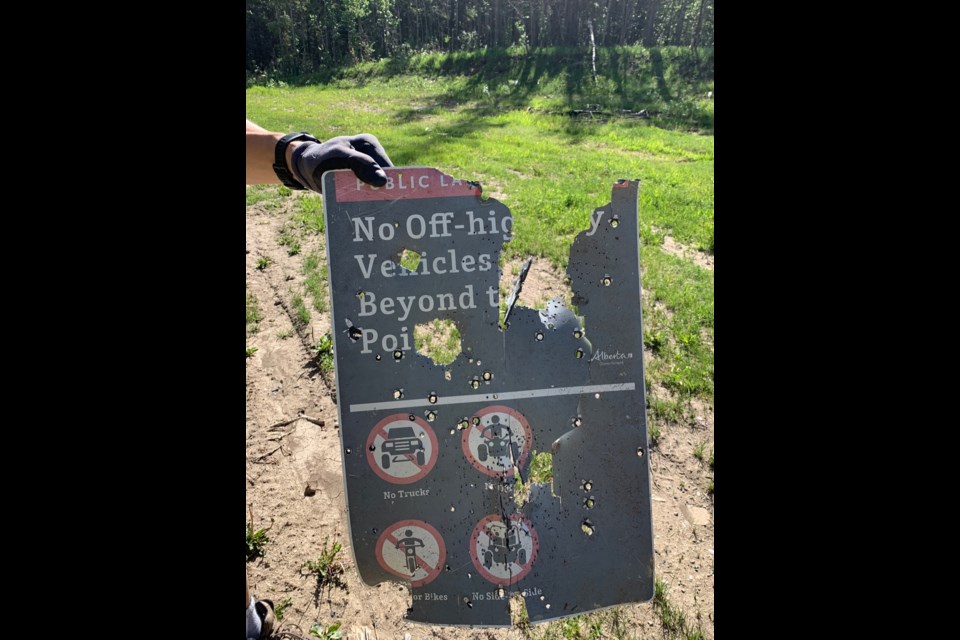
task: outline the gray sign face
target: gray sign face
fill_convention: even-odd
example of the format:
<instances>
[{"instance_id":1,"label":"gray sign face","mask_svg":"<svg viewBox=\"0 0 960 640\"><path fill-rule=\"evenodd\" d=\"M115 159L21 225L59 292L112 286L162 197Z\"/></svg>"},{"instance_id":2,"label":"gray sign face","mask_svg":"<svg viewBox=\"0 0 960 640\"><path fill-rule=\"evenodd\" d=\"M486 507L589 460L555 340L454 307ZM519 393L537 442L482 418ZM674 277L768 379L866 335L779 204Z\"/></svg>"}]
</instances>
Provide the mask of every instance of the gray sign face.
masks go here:
<instances>
[{"instance_id":1,"label":"gray sign face","mask_svg":"<svg viewBox=\"0 0 960 640\"><path fill-rule=\"evenodd\" d=\"M323 177L338 399L349 520L356 565L364 582L403 581L412 585L410 620L434 624L509 626L508 599L519 592L531 621L543 621L653 597L653 554L642 343L637 212L638 181L620 181L612 187L611 203L592 212L590 228L579 234L572 245L568 269L578 314L553 300L544 311L508 305L505 327L499 327L499 254L513 227L509 210L495 199L481 199L479 185L458 181L432 168L388 168L389 183L379 190L357 180L350 171L327 172ZM462 352L450 365L440 366L414 349L414 327L439 319L453 321L461 336ZM527 482L532 451L553 451L553 485L534 485L520 508L514 490L517 477ZM410 251L420 256L412 271L399 264Z\"/></svg>"}]
</instances>

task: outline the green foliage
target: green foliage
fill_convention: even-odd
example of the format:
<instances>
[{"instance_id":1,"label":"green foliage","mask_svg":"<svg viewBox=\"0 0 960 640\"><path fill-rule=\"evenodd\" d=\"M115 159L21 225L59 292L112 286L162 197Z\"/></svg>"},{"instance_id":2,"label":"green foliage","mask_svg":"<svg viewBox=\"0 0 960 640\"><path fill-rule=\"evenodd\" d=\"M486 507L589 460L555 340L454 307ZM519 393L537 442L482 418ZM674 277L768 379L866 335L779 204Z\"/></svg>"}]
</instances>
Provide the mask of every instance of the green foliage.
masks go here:
<instances>
[{"instance_id":1,"label":"green foliage","mask_svg":"<svg viewBox=\"0 0 960 640\"><path fill-rule=\"evenodd\" d=\"M272 262L270 258L266 256L258 258L256 265L256 270L264 271Z\"/></svg>"},{"instance_id":2,"label":"green foliage","mask_svg":"<svg viewBox=\"0 0 960 640\"><path fill-rule=\"evenodd\" d=\"M417 253L410 250L403 250L399 263L400 266L410 271L416 271L420 261L420 255Z\"/></svg>"},{"instance_id":3,"label":"green foliage","mask_svg":"<svg viewBox=\"0 0 960 640\"><path fill-rule=\"evenodd\" d=\"M332 372L334 368L333 351L333 343L331 335L329 333L322 336L319 343L311 346L311 350L315 353L315 357L322 372Z\"/></svg>"},{"instance_id":4,"label":"green foliage","mask_svg":"<svg viewBox=\"0 0 960 640\"><path fill-rule=\"evenodd\" d=\"M253 356L258 350L258 348L254 346L250 346L245 348L246 352L246 358L249 358Z\"/></svg>"},{"instance_id":5,"label":"green foliage","mask_svg":"<svg viewBox=\"0 0 960 640\"><path fill-rule=\"evenodd\" d=\"M277 621L281 621L282 620L286 610L290 605L291 607L293 601L291 597L286 597L277 604L274 611Z\"/></svg>"},{"instance_id":6,"label":"green foliage","mask_svg":"<svg viewBox=\"0 0 960 640\"><path fill-rule=\"evenodd\" d=\"M307 561L300 569L301 575L314 576L316 580L318 590L327 585L344 586L341 577L344 572L343 565L335 558L342 549L342 545L337 541L330 546L325 538L320 556L315 560Z\"/></svg>"},{"instance_id":7,"label":"green foliage","mask_svg":"<svg viewBox=\"0 0 960 640\"><path fill-rule=\"evenodd\" d=\"M265 528L257 529L254 528L252 510L250 516L250 520L246 526L246 561L249 562L257 558L265 557L265 552L264 547L269 541L267 533L272 527L273 520L271 518L271 525Z\"/></svg>"},{"instance_id":8,"label":"green foliage","mask_svg":"<svg viewBox=\"0 0 960 640\"><path fill-rule=\"evenodd\" d=\"M342 636L342 631L340 631L341 623L336 623L326 626L318 621L309 630L310 635L319 637L324 640L341 640Z\"/></svg>"},{"instance_id":9,"label":"green foliage","mask_svg":"<svg viewBox=\"0 0 960 640\"><path fill-rule=\"evenodd\" d=\"M530 56L550 47L564 47L570 54L568 65L580 67L592 80L587 22L592 23L596 46L621 49L613 45L714 45L714 0L663 0L631 3L570 0L551 10L551 4L536 0L510 0L509 9L499 0L473 0L463 5L442 0L341 0L337 2L317 2L313 0L248 0L246 4L246 70L249 81L283 89L287 84L277 78L309 73L318 79L327 79L336 74L336 67L367 60L398 73L414 68L439 70L444 67L430 51L444 51L449 58L482 54ZM679 66L680 72L693 73L700 60L694 58ZM661 69L661 78L670 79L669 71ZM598 68L603 58L598 50Z\"/></svg>"},{"instance_id":10,"label":"green foliage","mask_svg":"<svg viewBox=\"0 0 960 640\"><path fill-rule=\"evenodd\" d=\"M552 453L546 450L545 452L535 453L531 461L529 469L529 481L531 482L547 484L551 483L553 478L552 469Z\"/></svg>"}]
</instances>

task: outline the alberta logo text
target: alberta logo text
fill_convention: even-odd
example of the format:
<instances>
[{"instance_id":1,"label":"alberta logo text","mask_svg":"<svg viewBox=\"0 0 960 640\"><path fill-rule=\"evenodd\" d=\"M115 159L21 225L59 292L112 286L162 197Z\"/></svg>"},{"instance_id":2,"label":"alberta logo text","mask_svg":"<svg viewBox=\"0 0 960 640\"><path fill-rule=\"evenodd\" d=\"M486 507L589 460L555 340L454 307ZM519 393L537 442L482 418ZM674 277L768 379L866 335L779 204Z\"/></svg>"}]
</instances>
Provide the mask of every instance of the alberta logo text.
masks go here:
<instances>
[{"instance_id":1,"label":"alberta logo text","mask_svg":"<svg viewBox=\"0 0 960 640\"><path fill-rule=\"evenodd\" d=\"M618 351L613 354L609 354L601 350L597 350L591 359L591 362L595 361L599 361L603 364L621 364L623 360L632 359L634 354L630 353L623 353Z\"/></svg>"}]
</instances>

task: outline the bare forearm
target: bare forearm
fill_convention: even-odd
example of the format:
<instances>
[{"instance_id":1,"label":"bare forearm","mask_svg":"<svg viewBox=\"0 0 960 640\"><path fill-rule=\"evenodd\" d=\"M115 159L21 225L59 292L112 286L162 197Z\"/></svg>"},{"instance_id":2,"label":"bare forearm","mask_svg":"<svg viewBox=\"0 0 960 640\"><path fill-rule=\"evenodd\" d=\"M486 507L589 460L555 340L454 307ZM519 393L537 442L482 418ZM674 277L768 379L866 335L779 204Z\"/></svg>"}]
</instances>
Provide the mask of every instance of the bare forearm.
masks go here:
<instances>
[{"instance_id":1,"label":"bare forearm","mask_svg":"<svg viewBox=\"0 0 960 640\"><path fill-rule=\"evenodd\" d=\"M274 158L276 143L285 134L276 132L271 132L247 120L246 125L246 184L279 184L280 182L273 169ZM293 142L286 148L286 161L289 168L293 150L300 142Z\"/></svg>"}]
</instances>

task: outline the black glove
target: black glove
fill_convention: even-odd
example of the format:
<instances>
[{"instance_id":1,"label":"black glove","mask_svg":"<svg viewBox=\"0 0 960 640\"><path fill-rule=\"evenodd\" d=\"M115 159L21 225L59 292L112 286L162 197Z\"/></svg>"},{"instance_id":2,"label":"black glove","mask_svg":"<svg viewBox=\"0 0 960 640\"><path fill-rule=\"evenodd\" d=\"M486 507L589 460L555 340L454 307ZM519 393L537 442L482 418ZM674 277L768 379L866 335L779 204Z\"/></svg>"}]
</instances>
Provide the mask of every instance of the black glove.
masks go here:
<instances>
[{"instance_id":1,"label":"black glove","mask_svg":"<svg viewBox=\"0 0 960 640\"><path fill-rule=\"evenodd\" d=\"M387 179L382 167L393 167L392 163L376 137L370 134L360 134L353 136L343 136L335 137L321 143L305 142L298 145L292 153L291 166L294 177L306 187L318 192L322 192L321 177L325 171L337 169L351 169L359 179L374 186L384 186Z\"/></svg>"}]
</instances>

